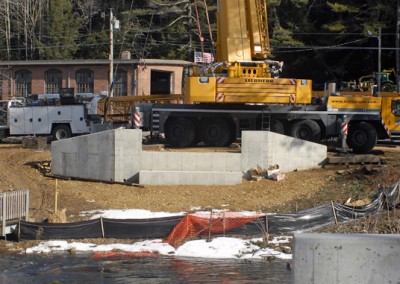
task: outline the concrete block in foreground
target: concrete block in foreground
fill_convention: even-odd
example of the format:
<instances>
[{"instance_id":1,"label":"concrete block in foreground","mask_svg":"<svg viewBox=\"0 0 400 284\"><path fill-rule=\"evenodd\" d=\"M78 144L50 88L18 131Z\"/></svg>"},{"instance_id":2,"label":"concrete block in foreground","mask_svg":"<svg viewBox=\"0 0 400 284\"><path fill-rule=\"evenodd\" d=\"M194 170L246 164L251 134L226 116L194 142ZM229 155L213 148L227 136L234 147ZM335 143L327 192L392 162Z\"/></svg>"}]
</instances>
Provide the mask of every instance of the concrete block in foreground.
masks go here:
<instances>
[{"instance_id":1,"label":"concrete block in foreground","mask_svg":"<svg viewBox=\"0 0 400 284\"><path fill-rule=\"evenodd\" d=\"M293 283L322 283L326 284L335 283L400 283L400 235L343 234L325 234L297 233L294 236L293 265Z\"/></svg>"},{"instance_id":2,"label":"concrete block in foreground","mask_svg":"<svg viewBox=\"0 0 400 284\"><path fill-rule=\"evenodd\" d=\"M139 174L139 183L145 185L233 185L241 183L243 174L240 172L233 172L189 171L161 171L141 170Z\"/></svg>"}]
</instances>

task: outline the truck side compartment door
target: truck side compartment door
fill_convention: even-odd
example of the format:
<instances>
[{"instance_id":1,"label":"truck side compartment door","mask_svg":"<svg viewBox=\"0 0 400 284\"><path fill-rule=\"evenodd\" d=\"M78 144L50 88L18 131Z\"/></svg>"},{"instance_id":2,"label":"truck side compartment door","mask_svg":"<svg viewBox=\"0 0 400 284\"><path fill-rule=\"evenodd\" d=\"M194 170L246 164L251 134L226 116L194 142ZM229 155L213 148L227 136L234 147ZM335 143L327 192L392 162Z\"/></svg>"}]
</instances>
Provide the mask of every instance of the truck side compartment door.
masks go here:
<instances>
[{"instance_id":1,"label":"truck side compartment door","mask_svg":"<svg viewBox=\"0 0 400 284\"><path fill-rule=\"evenodd\" d=\"M49 124L48 117L48 107L39 106L37 107L32 107L32 118L33 122L32 127L32 134L46 134L44 135L50 134L51 129Z\"/></svg>"},{"instance_id":2,"label":"truck side compartment door","mask_svg":"<svg viewBox=\"0 0 400 284\"><path fill-rule=\"evenodd\" d=\"M21 107L10 107L8 111L9 111L9 116L8 118L10 130L10 135L23 135L29 133L29 135L32 131L32 115L31 108Z\"/></svg>"},{"instance_id":3,"label":"truck side compartment door","mask_svg":"<svg viewBox=\"0 0 400 284\"><path fill-rule=\"evenodd\" d=\"M72 122L71 127L72 133L76 134L80 134L89 132L89 128L86 122L85 115L86 117L85 111L85 107L82 105L78 105L80 106L75 106L71 107L70 112L71 112Z\"/></svg>"}]
</instances>

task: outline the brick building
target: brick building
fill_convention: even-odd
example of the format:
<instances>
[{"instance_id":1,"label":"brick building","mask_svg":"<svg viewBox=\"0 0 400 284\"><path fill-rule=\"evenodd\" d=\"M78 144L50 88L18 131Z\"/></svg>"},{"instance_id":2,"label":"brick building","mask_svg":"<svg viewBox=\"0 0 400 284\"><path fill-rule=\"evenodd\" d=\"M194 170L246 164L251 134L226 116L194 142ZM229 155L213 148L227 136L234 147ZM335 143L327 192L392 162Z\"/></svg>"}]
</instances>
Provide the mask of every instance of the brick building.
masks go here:
<instances>
[{"instance_id":1,"label":"brick building","mask_svg":"<svg viewBox=\"0 0 400 284\"><path fill-rule=\"evenodd\" d=\"M109 90L109 60L46 60L42 61L0 61L0 98L7 99L14 97L25 97L32 94L54 94L59 93L60 88L73 88L76 93L98 93ZM136 96L162 94L182 94L182 78L184 67L192 64L186 61L178 60L142 59L120 59L114 61L114 81L113 96Z\"/></svg>"}]
</instances>

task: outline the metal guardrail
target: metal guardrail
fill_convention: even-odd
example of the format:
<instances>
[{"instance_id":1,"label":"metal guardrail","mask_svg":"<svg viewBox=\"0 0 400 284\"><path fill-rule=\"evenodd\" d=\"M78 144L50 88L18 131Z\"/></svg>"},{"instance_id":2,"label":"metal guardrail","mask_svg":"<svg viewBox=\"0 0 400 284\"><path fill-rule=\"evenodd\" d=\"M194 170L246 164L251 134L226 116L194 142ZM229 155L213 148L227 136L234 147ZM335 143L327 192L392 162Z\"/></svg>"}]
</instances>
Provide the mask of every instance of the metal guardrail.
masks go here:
<instances>
[{"instance_id":1,"label":"metal guardrail","mask_svg":"<svg viewBox=\"0 0 400 284\"><path fill-rule=\"evenodd\" d=\"M6 192L0 193L0 214L1 228L1 232L0 236L5 236L7 220L8 221L24 218L27 219L29 215L29 191L25 190L19 190L17 191Z\"/></svg>"}]
</instances>

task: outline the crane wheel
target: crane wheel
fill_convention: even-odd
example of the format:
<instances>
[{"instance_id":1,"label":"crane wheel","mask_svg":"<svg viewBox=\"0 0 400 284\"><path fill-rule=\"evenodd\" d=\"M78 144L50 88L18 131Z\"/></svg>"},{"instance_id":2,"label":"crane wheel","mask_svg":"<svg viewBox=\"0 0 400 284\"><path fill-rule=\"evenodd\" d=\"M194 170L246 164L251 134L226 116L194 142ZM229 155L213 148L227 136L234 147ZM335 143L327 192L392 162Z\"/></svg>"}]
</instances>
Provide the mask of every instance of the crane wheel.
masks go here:
<instances>
[{"instance_id":1,"label":"crane wheel","mask_svg":"<svg viewBox=\"0 0 400 284\"><path fill-rule=\"evenodd\" d=\"M195 137L195 130L194 123L190 119L184 118L169 118L165 126L165 137L168 144L174 147L178 147L180 148L187 147L193 144Z\"/></svg>"},{"instance_id":2,"label":"crane wheel","mask_svg":"<svg viewBox=\"0 0 400 284\"><path fill-rule=\"evenodd\" d=\"M312 120L303 120L295 122L291 128L290 133L292 137L296 138L313 142L319 142L321 139L321 129L318 123Z\"/></svg>"},{"instance_id":3,"label":"crane wheel","mask_svg":"<svg viewBox=\"0 0 400 284\"><path fill-rule=\"evenodd\" d=\"M348 134L346 142L349 148L353 149L354 153L360 154L369 152L375 145L377 141L377 133L375 127L370 124L365 122L361 122L353 125L350 125Z\"/></svg>"},{"instance_id":4,"label":"crane wheel","mask_svg":"<svg viewBox=\"0 0 400 284\"><path fill-rule=\"evenodd\" d=\"M285 129L284 125L282 121L276 119L272 119L271 122L271 128L270 126L271 131L280 134L285 134Z\"/></svg>"},{"instance_id":5,"label":"crane wheel","mask_svg":"<svg viewBox=\"0 0 400 284\"><path fill-rule=\"evenodd\" d=\"M52 130L52 139L55 140L59 140L66 139L72 137L72 133L70 128L68 125L64 125L62 124L60 125L56 125Z\"/></svg>"},{"instance_id":6,"label":"crane wheel","mask_svg":"<svg viewBox=\"0 0 400 284\"><path fill-rule=\"evenodd\" d=\"M227 146L231 143L232 139L231 129L230 129L228 121L226 119L214 118L205 119L202 124L202 139L207 146L212 147L223 147Z\"/></svg>"}]
</instances>

